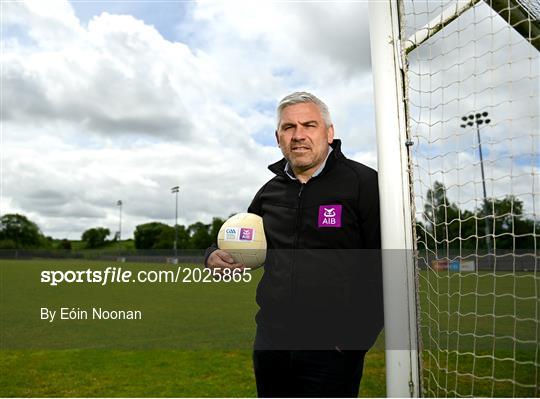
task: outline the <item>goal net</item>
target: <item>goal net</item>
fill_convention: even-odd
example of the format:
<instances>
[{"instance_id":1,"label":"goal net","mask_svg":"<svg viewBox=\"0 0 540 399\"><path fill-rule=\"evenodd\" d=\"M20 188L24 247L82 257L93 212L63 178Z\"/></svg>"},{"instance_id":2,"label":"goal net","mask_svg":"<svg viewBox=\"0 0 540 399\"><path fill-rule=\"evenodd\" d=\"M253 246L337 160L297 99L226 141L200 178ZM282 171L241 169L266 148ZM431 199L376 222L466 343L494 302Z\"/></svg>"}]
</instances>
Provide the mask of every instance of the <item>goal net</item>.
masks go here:
<instances>
[{"instance_id":1,"label":"goal net","mask_svg":"<svg viewBox=\"0 0 540 399\"><path fill-rule=\"evenodd\" d=\"M539 310L540 273L538 258L540 221L539 92L540 2L535 0L439 1L408 1L399 2L400 51L402 56L409 170L418 301L417 308L422 395L435 397L506 396L534 397L540 395Z\"/></svg>"}]
</instances>

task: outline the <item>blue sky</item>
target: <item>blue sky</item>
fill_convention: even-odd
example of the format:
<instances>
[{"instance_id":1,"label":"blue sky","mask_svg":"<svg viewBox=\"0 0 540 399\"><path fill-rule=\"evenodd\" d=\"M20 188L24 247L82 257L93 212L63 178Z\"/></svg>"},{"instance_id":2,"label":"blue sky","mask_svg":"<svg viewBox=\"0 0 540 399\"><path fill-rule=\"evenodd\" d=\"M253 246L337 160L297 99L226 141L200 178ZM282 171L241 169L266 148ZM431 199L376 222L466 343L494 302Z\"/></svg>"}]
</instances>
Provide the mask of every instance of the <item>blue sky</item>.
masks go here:
<instances>
[{"instance_id":1,"label":"blue sky","mask_svg":"<svg viewBox=\"0 0 540 399\"><path fill-rule=\"evenodd\" d=\"M190 5L190 2L176 1L153 1L149 0L136 2L124 1L71 1L75 13L82 23L86 25L90 19L104 12L121 15L130 15L145 22L145 24L154 26L164 38L170 41L176 41L189 42L189 36L182 36L179 27L186 16L186 12Z\"/></svg>"}]
</instances>

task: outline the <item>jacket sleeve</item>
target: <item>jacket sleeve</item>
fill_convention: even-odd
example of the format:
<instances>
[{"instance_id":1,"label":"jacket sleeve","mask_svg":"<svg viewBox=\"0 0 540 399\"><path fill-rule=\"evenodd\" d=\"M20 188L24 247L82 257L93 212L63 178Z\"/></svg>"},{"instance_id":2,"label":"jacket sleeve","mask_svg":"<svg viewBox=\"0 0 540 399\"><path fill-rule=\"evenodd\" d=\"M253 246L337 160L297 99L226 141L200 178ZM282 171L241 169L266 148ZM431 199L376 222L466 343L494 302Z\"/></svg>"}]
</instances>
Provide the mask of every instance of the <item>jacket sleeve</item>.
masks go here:
<instances>
[{"instance_id":1,"label":"jacket sleeve","mask_svg":"<svg viewBox=\"0 0 540 399\"><path fill-rule=\"evenodd\" d=\"M367 249L381 249L381 234L380 217L379 198L378 181L376 171L365 180L361 186L358 201L359 204L361 236L363 237L363 247Z\"/></svg>"},{"instance_id":2,"label":"jacket sleeve","mask_svg":"<svg viewBox=\"0 0 540 399\"><path fill-rule=\"evenodd\" d=\"M207 261L209 257L214 251L218 249L216 242L215 244L214 242L211 246L206 249L204 257L204 266L208 268Z\"/></svg>"},{"instance_id":3,"label":"jacket sleeve","mask_svg":"<svg viewBox=\"0 0 540 399\"><path fill-rule=\"evenodd\" d=\"M253 213L262 217L262 206L261 195L266 187L266 183L256 194L247 210L248 213Z\"/></svg>"}]
</instances>

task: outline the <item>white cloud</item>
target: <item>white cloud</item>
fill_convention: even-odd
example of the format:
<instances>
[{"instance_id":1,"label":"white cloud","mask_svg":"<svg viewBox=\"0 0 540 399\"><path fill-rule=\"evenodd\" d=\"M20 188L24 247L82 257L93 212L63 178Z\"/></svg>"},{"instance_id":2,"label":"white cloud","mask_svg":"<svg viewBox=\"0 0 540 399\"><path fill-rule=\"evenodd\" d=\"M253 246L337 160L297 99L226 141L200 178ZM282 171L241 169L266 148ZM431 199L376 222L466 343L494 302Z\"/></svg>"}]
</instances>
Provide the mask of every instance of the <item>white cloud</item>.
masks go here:
<instances>
[{"instance_id":1,"label":"white cloud","mask_svg":"<svg viewBox=\"0 0 540 399\"><path fill-rule=\"evenodd\" d=\"M335 111L334 118L344 137L351 137L351 145L367 144L369 138L352 140L366 125L374 135L365 93L370 93L367 23L360 12L362 24L350 11L365 10L365 5L259 3L247 2L198 2L189 4L188 17L177 26L191 44L166 41L156 29L128 15L113 15L104 11L82 26L68 1L34 2L4 4L5 41L3 51L3 185L2 212L22 212L33 218L47 235L76 238L88 227L103 225L115 231L117 223L116 199L124 200L124 237L129 236L137 224L153 220L172 223L174 202L169 190L173 185L181 185L179 223L187 224L245 209L256 191L271 175L265 166L281 157L277 147L258 144L253 138L271 143L274 126L273 108L277 100L294 89L309 89L324 98ZM356 102L368 118L359 118L350 112ZM362 145L362 151L372 160L375 147ZM330 20L341 20L339 30ZM355 134L347 132L354 126Z\"/></svg>"},{"instance_id":2,"label":"white cloud","mask_svg":"<svg viewBox=\"0 0 540 399\"><path fill-rule=\"evenodd\" d=\"M513 194L524 202L524 210L529 218L538 219L538 195L540 164L538 159L539 125L539 72L538 51L484 3L479 4L448 25L409 54L409 92L412 135L415 143L413 147L414 171L414 185L417 211L422 212L426 192L435 181L445 182L449 199L465 209L472 210L479 207L483 200L483 185L476 127L462 128L462 116L488 111L489 124L480 125L487 197L500 199ZM413 26L420 27L424 22L427 3L416 9L415 3L409 3L407 22L411 31ZM431 4L430 18L434 18L441 10Z\"/></svg>"},{"instance_id":3,"label":"white cloud","mask_svg":"<svg viewBox=\"0 0 540 399\"><path fill-rule=\"evenodd\" d=\"M118 219L116 200L124 200L123 237L130 236L136 224L158 220L173 224L174 200L169 188L180 185L179 223L188 224L246 209L254 193L271 175L266 166L282 156L273 142L274 106L283 95L298 89L312 91L329 104L338 136L344 140L344 151L353 159L376 167L375 133L373 119L367 13L367 2L229 2L209 1L188 3L186 16L176 27L184 42L172 42L163 38L157 29L129 15L116 15L104 12L82 25L68 1L2 3L4 38L2 60L3 195L0 199L0 213L21 212L34 219L48 236L78 238L84 229L102 225L115 231ZM432 110L433 121L455 116L481 102L464 101L459 108L445 108L445 113ZM449 71L444 79L461 78L475 67L468 64L458 72ZM480 83L509 73L504 68L477 79ZM514 103L515 109L530 112L531 102ZM493 127L493 137L500 137L506 127L502 124ZM512 121L513 129L530 128L530 124ZM520 92L527 82L522 82L512 87ZM527 189L521 180L515 191ZM491 104L498 99L499 93L492 93ZM514 141L514 150L524 145Z\"/></svg>"}]
</instances>

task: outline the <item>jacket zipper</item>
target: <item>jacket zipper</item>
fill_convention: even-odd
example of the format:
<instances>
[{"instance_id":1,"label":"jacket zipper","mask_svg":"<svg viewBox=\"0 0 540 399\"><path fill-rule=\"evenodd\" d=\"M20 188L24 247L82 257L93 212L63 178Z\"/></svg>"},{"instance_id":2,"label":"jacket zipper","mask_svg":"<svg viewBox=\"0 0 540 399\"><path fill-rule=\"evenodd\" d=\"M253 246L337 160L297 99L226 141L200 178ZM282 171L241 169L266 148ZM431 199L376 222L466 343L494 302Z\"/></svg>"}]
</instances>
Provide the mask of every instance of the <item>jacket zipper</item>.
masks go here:
<instances>
[{"instance_id":1,"label":"jacket zipper","mask_svg":"<svg viewBox=\"0 0 540 399\"><path fill-rule=\"evenodd\" d=\"M296 252L298 248L299 232L301 214L302 192L306 183L300 183L300 189L298 193L298 196L296 212L295 233L294 237L293 252L291 268L291 295L292 303L294 303L295 292L294 288L295 284L295 272Z\"/></svg>"},{"instance_id":2,"label":"jacket zipper","mask_svg":"<svg viewBox=\"0 0 540 399\"><path fill-rule=\"evenodd\" d=\"M301 212L302 193L305 185L307 183L301 183L300 189L298 195L297 205L296 212L296 216L295 235L293 249L297 249L298 245L299 233L300 220Z\"/></svg>"}]
</instances>

